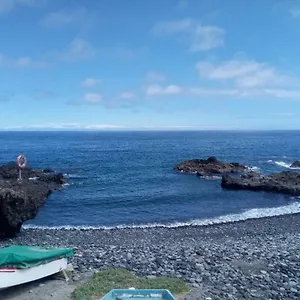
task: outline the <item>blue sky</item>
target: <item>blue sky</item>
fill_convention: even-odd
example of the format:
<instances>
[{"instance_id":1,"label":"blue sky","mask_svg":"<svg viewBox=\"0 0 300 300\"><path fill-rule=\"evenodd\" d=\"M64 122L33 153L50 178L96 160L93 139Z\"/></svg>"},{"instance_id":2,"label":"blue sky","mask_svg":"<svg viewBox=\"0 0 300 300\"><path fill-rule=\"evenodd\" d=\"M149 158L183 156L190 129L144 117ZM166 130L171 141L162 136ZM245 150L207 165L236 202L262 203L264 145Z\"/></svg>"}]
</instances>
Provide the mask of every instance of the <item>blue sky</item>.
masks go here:
<instances>
[{"instance_id":1,"label":"blue sky","mask_svg":"<svg viewBox=\"0 0 300 300\"><path fill-rule=\"evenodd\" d=\"M280 0L231 0L84 0L0 0L0 129L171 129L300 129L300 2Z\"/></svg>"}]
</instances>

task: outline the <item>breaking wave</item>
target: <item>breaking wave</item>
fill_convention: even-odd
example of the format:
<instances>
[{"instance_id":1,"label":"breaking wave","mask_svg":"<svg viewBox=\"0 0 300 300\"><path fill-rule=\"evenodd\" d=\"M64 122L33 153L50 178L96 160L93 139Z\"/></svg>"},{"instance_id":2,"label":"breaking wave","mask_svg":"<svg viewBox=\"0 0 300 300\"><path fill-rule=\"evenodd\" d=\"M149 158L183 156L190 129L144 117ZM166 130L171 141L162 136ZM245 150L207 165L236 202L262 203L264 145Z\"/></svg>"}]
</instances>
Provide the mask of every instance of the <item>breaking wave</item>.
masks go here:
<instances>
[{"instance_id":1,"label":"breaking wave","mask_svg":"<svg viewBox=\"0 0 300 300\"><path fill-rule=\"evenodd\" d=\"M73 174L64 174L65 177L71 179L88 179L88 176Z\"/></svg>"},{"instance_id":2,"label":"breaking wave","mask_svg":"<svg viewBox=\"0 0 300 300\"><path fill-rule=\"evenodd\" d=\"M248 169L248 171L259 172L260 170L260 168L256 166L252 166L254 167L247 167Z\"/></svg>"},{"instance_id":3,"label":"breaking wave","mask_svg":"<svg viewBox=\"0 0 300 300\"><path fill-rule=\"evenodd\" d=\"M189 226L204 226L216 224L222 224L234 222L242 221L250 219L258 219L268 217L286 215L300 213L300 202L294 202L288 205L272 208L257 208L248 210L238 214L230 214L213 218L205 219L197 219L187 222L175 222L166 224L160 223L155 223L135 225L128 225L106 226L87 226L83 225L77 226L66 225L60 226L54 226L50 227L46 226L30 225L24 225L24 229L30 229L28 228L39 229L58 230L62 229L67 230L91 230L100 229L104 230L121 229L134 229L139 228L143 229L150 228L162 227L167 228L175 228Z\"/></svg>"},{"instance_id":4,"label":"breaking wave","mask_svg":"<svg viewBox=\"0 0 300 300\"><path fill-rule=\"evenodd\" d=\"M300 169L299 167L294 168L290 166L292 165L291 164L281 161L275 161L275 164L279 166L291 169Z\"/></svg>"},{"instance_id":5,"label":"breaking wave","mask_svg":"<svg viewBox=\"0 0 300 300\"><path fill-rule=\"evenodd\" d=\"M282 161L275 161L275 164L282 167L289 168L290 168L290 164L286 163Z\"/></svg>"}]
</instances>

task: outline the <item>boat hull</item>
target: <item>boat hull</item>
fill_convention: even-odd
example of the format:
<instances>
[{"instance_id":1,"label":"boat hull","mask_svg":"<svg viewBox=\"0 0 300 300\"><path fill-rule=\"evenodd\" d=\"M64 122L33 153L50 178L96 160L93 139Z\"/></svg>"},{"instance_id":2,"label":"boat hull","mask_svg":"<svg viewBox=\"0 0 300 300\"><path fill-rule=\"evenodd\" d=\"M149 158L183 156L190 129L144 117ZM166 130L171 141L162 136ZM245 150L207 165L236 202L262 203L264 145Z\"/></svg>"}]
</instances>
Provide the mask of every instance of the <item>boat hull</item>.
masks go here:
<instances>
[{"instance_id":1,"label":"boat hull","mask_svg":"<svg viewBox=\"0 0 300 300\"><path fill-rule=\"evenodd\" d=\"M67 269L67 258L61 258L48 263L25 269L5 268L0 268L0 289L3 289L30 282L52 275L60 272Z\"/></svg>"}]
</instances>

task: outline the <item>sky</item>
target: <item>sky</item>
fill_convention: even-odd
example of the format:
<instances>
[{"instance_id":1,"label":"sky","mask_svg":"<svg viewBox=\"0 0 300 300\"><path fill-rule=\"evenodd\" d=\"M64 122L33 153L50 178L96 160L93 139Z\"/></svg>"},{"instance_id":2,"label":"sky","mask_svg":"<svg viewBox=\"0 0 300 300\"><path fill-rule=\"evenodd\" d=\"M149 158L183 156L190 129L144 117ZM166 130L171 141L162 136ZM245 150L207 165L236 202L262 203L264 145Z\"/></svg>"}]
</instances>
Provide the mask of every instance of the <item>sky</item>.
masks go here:
<instances>
[{"instance_id":1,"label":"sky","mask_svg":"<svg viewBox=\"0 0 300 300\"><path fill-rule=\"evenodd\" d=\"M0 130L41 130L46 129L69 130L115 130L124 129L205 130L300 129L300 1L296 0L200 0L4 0L0 0Z\"/></svg>"}]
</instances>

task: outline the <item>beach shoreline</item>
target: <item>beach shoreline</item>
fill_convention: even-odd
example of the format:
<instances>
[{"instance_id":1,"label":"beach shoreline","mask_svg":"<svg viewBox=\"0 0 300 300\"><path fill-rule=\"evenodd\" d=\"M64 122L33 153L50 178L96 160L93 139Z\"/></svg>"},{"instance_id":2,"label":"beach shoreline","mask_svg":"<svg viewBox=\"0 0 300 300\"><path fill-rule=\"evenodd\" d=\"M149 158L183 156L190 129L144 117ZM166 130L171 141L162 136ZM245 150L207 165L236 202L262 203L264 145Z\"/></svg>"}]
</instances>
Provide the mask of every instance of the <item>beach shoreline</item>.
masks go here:
<instances>
[{"instance_id":1,"label":"beach shoreline","mask_svg":"<svg viewBox=\"0 0 300 300\"><path fill-rule=\"evenodd\" d=\"M108 229L23 229L18 237L0 241L1 247L17 244L22 244L52 247L73 247L75 254L71 261L74 267L75 278L80 279L81 274L109 268L125 268L143 276L173 276L185 279L190 283L196 296L192 294L189 299L205 299L210 296L214 299L300 299L300 284L300 213L221 224L217 224L202 226L188 226L173 228L144 228Z\"/></svg>"}]
</instances>

